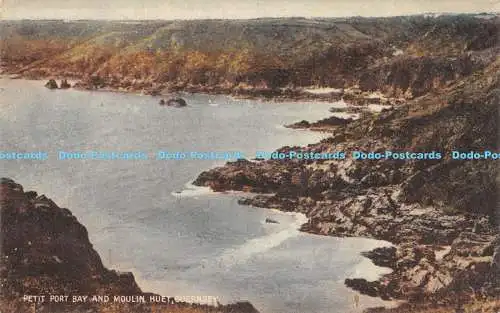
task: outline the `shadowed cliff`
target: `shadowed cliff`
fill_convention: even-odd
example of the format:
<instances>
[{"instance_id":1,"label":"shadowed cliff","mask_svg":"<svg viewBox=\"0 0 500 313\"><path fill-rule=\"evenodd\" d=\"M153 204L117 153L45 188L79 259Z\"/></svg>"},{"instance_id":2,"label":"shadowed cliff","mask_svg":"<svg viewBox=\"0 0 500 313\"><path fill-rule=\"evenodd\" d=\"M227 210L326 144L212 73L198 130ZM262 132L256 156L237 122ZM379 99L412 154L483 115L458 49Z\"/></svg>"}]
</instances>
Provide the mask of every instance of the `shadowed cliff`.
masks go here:
<instances>
[{"instance_id":1,"label":"shadowed cliff","mask_svg":"<svg viewBox=\"0 0 500 313\"><path fill-rule=\"evenodd\" d=\"M110 270L104 267L99 256L89 241L86 228L80 224L68 209L58 207L52 200L33 191L25 192L22 186L7 178L2 178L0 182L1 243L0 266L1 294L0 310L4 312L21 313L33 311L51 313L61 312L70 313L92 312L123 313L132 313L151 312L152 308L158 312L193 313L212 312L257 313L251 304L245 302L223 306L213 307L205 305L193 305L185 303L155 305L131 303L59 303L49 302L49 295L82 295L133 296L142 295L148 297L154 294L142 292L136 283L132 273ZM44 303L32 303L22 300L25 295L47 296Z\"/></svg>"}]
</instances>

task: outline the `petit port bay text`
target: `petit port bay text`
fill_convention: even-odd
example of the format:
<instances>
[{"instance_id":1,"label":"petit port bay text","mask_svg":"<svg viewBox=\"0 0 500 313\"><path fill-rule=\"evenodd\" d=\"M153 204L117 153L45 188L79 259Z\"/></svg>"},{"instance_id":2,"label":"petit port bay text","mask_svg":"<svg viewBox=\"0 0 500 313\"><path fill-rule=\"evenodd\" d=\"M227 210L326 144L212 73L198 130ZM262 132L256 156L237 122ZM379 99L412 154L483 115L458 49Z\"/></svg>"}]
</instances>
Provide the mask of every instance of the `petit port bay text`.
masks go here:
<instances>
[{"instance_id":1,"label":"petit port bay text","mask_svg":"<svg viewBox=\"0 0 500 313\"><path fill-rule=\"evenodd\" d=\"M220 299L218 297L210 296L178 296L140 295L115 295L111 296L105 295L23 295L23 301L29 303L154 303L173 304L182 302L193 303L202 303L213 304L218 303Z\"/></svg>"}]
</instances>

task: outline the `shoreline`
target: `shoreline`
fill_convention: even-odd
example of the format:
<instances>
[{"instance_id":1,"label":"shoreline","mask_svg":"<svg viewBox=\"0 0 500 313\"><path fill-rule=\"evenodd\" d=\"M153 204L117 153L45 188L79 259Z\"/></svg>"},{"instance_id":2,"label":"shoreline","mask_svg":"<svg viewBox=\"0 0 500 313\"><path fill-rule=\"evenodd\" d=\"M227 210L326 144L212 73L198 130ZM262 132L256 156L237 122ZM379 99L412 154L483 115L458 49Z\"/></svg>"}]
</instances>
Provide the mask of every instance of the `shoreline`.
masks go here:
<instances>
[{"instance_id":1,"label":"shoreline","mask_svg":"<svg viewBox=\"0 0 500 313\"><path fill-rule=\"evenodd\" d=\"M298 230L309 235L328 236L332 236L338 238L352 238L387 241L390 245L382 245L371 250L361 252L361 255L378 268L389 268L392 272L381 275L378 279L370 281L361 275L357 278L345 280L345 285L349 288L356 292L374 297L379 297L383 300L398 304L398 308L404 309L409 303L411 299L402 299L400 294L392 292L389 288L393 288L396 286L386 285L387 279L393 280L402 273L395 268L396 256L397 253L403 253L404 258L416 253L419 254L423 253L421 257L431 253L444 254L439 256L440 261L448 255L453 255L453 250L446 253L437 252L441 250L430 249L424 246L418 245L414 247L409 247L394 239L392 234L388 237L382 236L382 237L364 234L354 234L347 230L340 233L335 232L327 233L322 229L314 225L314 217L310 216L309 212L302 210L294 210L289 207L286 199L281 199L271 192L264 193L260 190L253 191L249 188L251 196L240 199L238 203L242 205L249 205L284 214L299 214L305 218ZM213 193L223 193L228 192L237 194L244 191L228 189L215 190L210 187ZM237 162L229 162L224 166L207 171L215 172L227 166L228 163L239 163ZM367 312L383 312L378 308L372 308ZM489 240L494 240L494 236L489 236ZM447 246L451 250L452 242ZM385 308L390 311L391 306ZM473 227L470 222L468 227Z\"/></svg>"},{"instance_id":2,"label":"shoreline","mask_svg":"<svg viewBox=\"0 0 500 313\"><path fill-rule=\"evenodd\" d=\"M68 90L114 92L150 96L154 98L169 97L179 94L190 94L223 95L228 96L236 100L244 100L246 99L270 103L295 102L312 102L335 103L347 99L346 104L351 107L361 106L366 108L370 105L386 104L391 106L400 105L407 100L400 98L387 98L382 94L378 92L361 92L356 85L348 88L327 88L323 87L311 88L311 86L298 86L293 88L284 88L272 89L255 87L255 86L244 89L233 87L229 87L202 85L188 85L181 87L164 87L162 91L157 92L155 88L132 88L126 89L122 87L108 85L97 88L89 86L83 79L66 78L63 76L58 76L30 77L29 75L15 74L11 72L5 72L0 74L0 78L16 80L45 81L50 79L61 80L66 80L71 83L71 87L66 89L57 88L53 90ZM313 92L316 90L329 89L335 89L335 91L323 93L324 92Z\"/></svg>"},{"instance_id":3,"label":"shoreline","mask_svg":"<svg viewBox=\"0 0 500 313\"><path fill-rule=\"evenodd\" d=\"M496 243L500 238L495 225L487 213L461 211L453 206L463 205L463 201L444 205L439 193L434 194L432 190L449 188L451 182L439 180L443 171L457 171L464 179L452 183L459 186L466 183L465 177L484 177L494 172L492 161L477 165L468 164L461 167L446 158L439 161L398 163L384 160L359 162L315 161L295 161L266 160L255 162L241 160L201 173L195 181L196 185L209 187L215 191L246 190L258 195L240 199L239 204L306 214L310 222L301 227L301 231L314 234L341 237L362 237L389 241L395 246L379 248L363 253L376 265L390 268L394 271L373 282L360 278L345 279L345 285L364 294L388 300L392 299L406 301L396 309L372 308L372 312L415 312L419 309L439 305L447 308L469 302L476 294L461 287L473 277L483 285L482 296L494 302L497 288L491 281L491 274L497 272L494 253ZM458 103L456 110L444 108L445 115L414 115L415 124L409 123L408 112L435 100L432 94L411 101L408 105L370 117L366 116L348 123L336 126L336 132L326 140L303 148L307 151L322 152L329 151L332 145L345 151L353 147L370 147L368 151L383 148L404 147L405 140L411 141L416 139L404 135L409 133L421 140L418 136L423 130L415 131L412 127L434 128L443 119L452 118L463 110ZM494 96L486 91L488 84L494 84L494 80L484 83L488 76L477 75L455 85L439 97L450 97L450 107L459 102L455 94L459 89L465 101L488 103L487 109L495 110ZM484 115L486 120L496 115L486 110L471 116L470 120ZM472 186L482 193L491 188L478 182ZM453 129L442 128L441 132L453 140ZM429 180L438 186L430 190L422 189ZM471 196L469 192L456 194L455 198ZM421 142L424 146L436 147L435 143ZM485 137L483 131L470 140ZM277 151L288 151L290 147L281 147ZM474 208L475 204L472 199L468 205ZM426 121L424 125L418 123L419 119ZM435 121L430 121L428 116L435 117ZM270 197L261 193L274 193ZM287 176L281 174L285 169Z\"/></svg>"},{"instance_id":4,"label":"shoreline","mask_svg":"<svg viewBox=\"0 0 500 313\"><path fill-rule=\"evenodd\" d=\"M278 125L281 127L291 129L306 130L323 133L328 133L337 128L348 124L353 121L359 119L364 114L378 114L382 112L392 111L404 102L400 99L388 98L391 104L367 103L359 103L360 99L365 99L370 98L369 94L365 94L364 98L357 99L352 99L346 102L343 96L335 95L333 98L319 94L302 94L306 97L292 97L280 96L268 97L256 94L242 97L232 94L230 90L226 92L208 92L205 90L183 90L165 93L158 95L145 94L138 90L122 90L118 88L100 88L96 89L79 87L72 86L66 89L54 89L57 91L63 91L74 90L82 92L104 92L124 94L130 94L142 96L148 96L159 101L164 97L191 95L199 94L203 95L226 96L237 101L246 99L266 103L281 103L285 102L298 103L312 103L316 102L327 105L332 105L329 110L330 114L325 114L324 118L311 122L304 120L299 121L288 124ZM37 82L43 82L46 78L31 78L22 76L17 78L11 78L9 74L0 74L0 79L19 80L27 80ZM307 87L300 87L298 91L302 90ZM339 102L343 105L338 106ZM378 94L378 92L374 92L373 94ZM398 103L396 106L393 102Z\"/></svg>"},{"instance_id":5,"label":"shoreline","mask_svg":"<svg viewBox=\"0 0 500 313\"><path fill-rule=\"evenodd\" d=\"M214 190L209 187L194 184L196 178L187 182L184 186L185 188L180 191L170 193L172 196L182 198L183 196L187 197L191 197L222 194L229 194L235 197L242 196L256 196L260 195L271 196L275 194L256 193L243 190L228 190L220 191ZM296 221L289 225L299 233L310 235L323 235L321 234L305 230L306 225L310 222L310 218L305 213L301 212L286 211L270 207L266 207L254 206L257 208L261 208L273 213L288 216L292 215ZM388 274L383 274L384 270L389 268L392 272L393 270L386 266L382 266L377 264L368 256L363 253L370 251L363 251L359 254L367 261L381 271L376 275L380 278ZM282 127L291 129L317 131L330 133L332 129L329 127L321 129L298 127L293 127L294 123L289 125L282 125ZM390 241L367 237L352 237L357 239L366 240L383 241L384 243L374 249L383 249L394 244ZM388 304L384 307L393 308L400 305L405 302L395 299L390 300L382 299ZM326 114L325 118L311 124L321 124L330 117L335 116L335 112L330 111L330 114ZM364 295L363 291L358 289L347 287L357 294ZM206 170L210 171L220 166L216 166ZM238 202L239 205L248 205L239 201ZM263 239L261 237L249 240L256 240ZM367 111L370 113L376 113L376 111ZM349 118L336 118L341 119L349 120ZM338 236L337 239L342 239L342 236ZM309 144L317 144L317 142L312 142ZM342 108L348 108L348 104ZM251 160L249 162L260 162ZM360 275L363 277L367 277L367 275ZM337 103L338 101L330 103L333 104ZM333 124L334 128L338 124ZM114 90L106 90L112 92ZM280 147L275 149L282 149ZM324 123L328 126L328 123Z\"/></svg>"},{"instance_id":6,"label":"shoreline","mask_svg":"<svg viewBox=\"0 0 500 313\"><path fill-rule=\"evenodd\" d=\"M371 279L361 273L354 278L345 278L345 286L357 293L380 298L389 304L382 307L372 307L365 311L370 313L391 312L406 313L413 309L415 298L404 298L394 283L412 267L414 263L427 262L425 255L437 255L430 258L432 264L446 263L451 261L450 257L457 254L451 247L455 247L455 241L447 241L445 249L441 252L440 248L442 244L429 243L425 245L419 244L415 246L394 239L392 233L389 237L384 236L380 237L361 233L352 233L348 230L339 233L335 232L327 233L320 227L314 225L315 221L308 211L300 210L296 211L288 207L288 200L277 197L275 193L264 192L260 190L254 191L250 190L251 196L245 196L237 202L242 205L249 205L284 214L300 214L304 219L298 230L308 235L331 236L338 238L350 238L376 240L380 240L390 243L380 245L373 249L364 251L360 253L370 263L380 269L390 269L390 273L380 273L376 279ZM473 249L487 249L496 239L493 231L489 228L484 238L479 242L470 244L478 244L481 246ZM212 193L232 193L236 194L249 192L229 189L215 190L209 187ZM398 268L396 264L402 260L409 262L410 268ZM466 228L472 228L478 221L467 222L461 219L462 224L467 224ZM478 261L482 267L490 262L490 257ZM487 228L485 220L480 220L481 227ZM410 261L409 258L416 256L420 255L418 259ZM444 302L450 305L454 300L450 299ZM407 211L412 214L413 207ZM218 171L221 167L209 171Z\"/></svg>"}]
</instances>

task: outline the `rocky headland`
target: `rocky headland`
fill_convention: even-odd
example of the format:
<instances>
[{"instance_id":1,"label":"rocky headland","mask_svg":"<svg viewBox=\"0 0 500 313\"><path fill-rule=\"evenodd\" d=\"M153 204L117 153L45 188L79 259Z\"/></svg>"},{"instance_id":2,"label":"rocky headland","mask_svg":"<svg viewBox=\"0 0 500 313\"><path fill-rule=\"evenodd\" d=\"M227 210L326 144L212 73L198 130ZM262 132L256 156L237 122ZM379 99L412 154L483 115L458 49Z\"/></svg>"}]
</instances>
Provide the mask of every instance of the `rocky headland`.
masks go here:
<instances>
[{"instance_id":1,"label":"rocky headland","mask_svg":"<svg viewBox=\"0 0 500 313\"><path fill-rule=\"evenodd\" d=\"M239 200L241 204L305 213L310 221L301 227L303 231L321 235L366 237L391 241L394 247L376 249L365 254L376 264L390 268L394 271L373 282L353 277L345 280L346 285L365 294L382 298L403 300L407 303L396 309L378 309L373 312L465 312L496 312L500 306L500 237L498 227L498 160L453 160L450 155L452 150L467 151L498 151L498 127L500 95L500 58L496 57L487 67L451 84L440 92L427 93L395 108L372 115L364 115L359 119L338 124L336 117L331 120L331 136L318 143L302 147L283 147L276 151L285 153L293 150L308 153L332 153L336 151L346 151L346 159L314 160L287 159L283 160L238 160L200 174L193 184L211 187L214 191L240 190L263 194ZM442 158L425 160L354 160L350 155L350 151L381 152L385 151L438 152L442 154ZM307 127L309 123L303 120L299 126Z\"/></svg>"},{"instance_id":2,"label":"rocky headland","mask_svg":"<svg viewBox=\"0 0 500 313\"><path fill-rule=\"evenodd\" d=\"M141 291L136 282L132 273L115 271L104 267L99 256L89 241L87 230L68 209L58 207L52 200L33 191L24 191L22 186L10 179L2 178L0 184L1 249L0 260L0 311L12 313L55 313L59 312L70 313L140 313L145 312L200 313L204 312L219 313L258 313L251 304L244 302L228 305L213 306L183 303L170 304L132 303L113 302L105 303L84 302L80 303L49 301L49 295L76 296L92 295L105 296L143 296L147 299L154 294ZM43 303L37 302L36 298L24 299L26 295L46 297Z\"/></svg>"}]
</instances>

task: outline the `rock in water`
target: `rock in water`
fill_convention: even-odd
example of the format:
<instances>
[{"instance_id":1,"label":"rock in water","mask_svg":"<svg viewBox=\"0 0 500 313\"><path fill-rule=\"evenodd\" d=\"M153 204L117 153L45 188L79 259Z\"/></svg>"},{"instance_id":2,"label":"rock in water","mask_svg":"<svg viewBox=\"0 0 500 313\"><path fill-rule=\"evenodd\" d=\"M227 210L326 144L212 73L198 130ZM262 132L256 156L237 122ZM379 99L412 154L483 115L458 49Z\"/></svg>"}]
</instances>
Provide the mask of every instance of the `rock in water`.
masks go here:
<instances>
[{"instance_id":1,"label":"rock in water","mask_svg":"<svg viewBox=\"0 0 500 313\"><path fill-rule=\"evenodd\" d=\"M287 125L284 127L296 129L300 129L309 128L311 125L308 121L304 120L301 121L293 124Z\"/></svg>"},{"instance_id":2,"label":"rock in water","mask_svg":"<svg viewBox=\"0 0 500 313\"><path fill-rule=\"evenodd\" d=\"M270 218L266 218L265 221L267 223L273 223L278 224L279 222Z\"/></svg>"},{"instance_id":3,"label":"rock in water","mask_svg":"<svg viewBox=\"0 0 500 313\"><path fill-rule=\"evenodd\" d=\"M159 102L160 105L165 105L166 103L164 99L161 99Z\"/></svg>"},{"instance_id":4,"label":"rock in water","mask_svg":"<svg viewBox=\"0 0 500 313\"><path fill-rule=\"evenodd\" d=\"M66 89L71 88L71 85L66 81L68 80L64 79L62 80L61 81L60 88L62 89Z\"/></svg>"},{"instance_id":5,"label":"rock in water","mask_svg":"<svg viewBox=\"0 0 500 313\"><path fill-rule=\"evenodd\" d=\"M169 106L179 107L183 107L188 105L187 104L185 100L179 97L175 97L168 100L166 104Z\"/></svg>"},{"instance_id":6,"label":"rock in water","mask_svg":"<svg viewBox=\"0 0 500 313\"><path fill-rule=\"evenodd\" d=\"M50 89L58 89L58 87L57 83L54 79L50 79L45 85L45 87L49 88Z\"/></svg>"}]
</instances>

